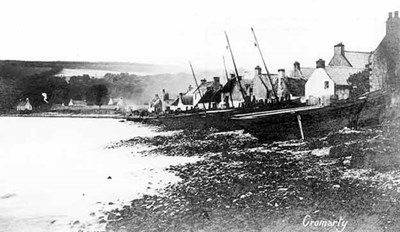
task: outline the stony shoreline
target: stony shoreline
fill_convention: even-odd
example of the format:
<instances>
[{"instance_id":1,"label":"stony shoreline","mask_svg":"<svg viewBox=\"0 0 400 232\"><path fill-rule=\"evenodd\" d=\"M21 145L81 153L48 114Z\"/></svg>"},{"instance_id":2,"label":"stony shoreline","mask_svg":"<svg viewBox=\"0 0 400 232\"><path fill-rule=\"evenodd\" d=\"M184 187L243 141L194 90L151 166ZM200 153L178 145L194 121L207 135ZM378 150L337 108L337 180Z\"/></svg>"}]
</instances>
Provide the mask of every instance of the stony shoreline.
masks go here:
<instances>
[{"instance_id":1,"label":"stony shoreline","mask_svg":"<svg viewBox=\"0 0 400 232\"><path fill-rule=\"evenodd\" d=\"M114 144L108 148L123 146L128 147L143 144L152 146L142 155L202 156L202 160L195 163L173 166L168 169L181 178L180 182L169 186L157 195L148 196L132 201L131 206L108 212L106 231L316 231L328 231L333 228L316 228L304 226L304 218L308 215L316 220L337 220L341 218L348 220L346 231L400 231L400 175L398 171L400 162L398 158L400 121L389 121L378 127L357 131L346 129L330 134L327 137L302 141L296 140L266 144L261 144L252 136L241 131L221 132L214 129L192 130L183 130L169 135L150 138L134 138Z\"/></svg>"}]
</instances>

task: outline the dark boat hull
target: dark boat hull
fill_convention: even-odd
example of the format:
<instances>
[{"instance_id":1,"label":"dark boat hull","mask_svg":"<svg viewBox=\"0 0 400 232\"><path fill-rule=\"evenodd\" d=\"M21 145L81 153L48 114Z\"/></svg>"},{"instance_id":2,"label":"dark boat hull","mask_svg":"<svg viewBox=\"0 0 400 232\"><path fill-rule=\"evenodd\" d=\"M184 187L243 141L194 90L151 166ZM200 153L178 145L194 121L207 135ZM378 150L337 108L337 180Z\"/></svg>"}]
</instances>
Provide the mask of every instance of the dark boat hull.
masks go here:
<instances>
[{"instance_id":1,"label":"dark boat hull","mask_svg":"<svg viewBox=\"0 0 400 232\"><path fill-rule=\"evenodd\" d=\"M279 114L274 114L256 115L253 117L237 115L232 118L233 122L253 135L263 142L282 140L295 139L301 138L301 134L298 117L300 115L302 128L305 138L321 136L327 135L330 132L336 131L345 127L367 126L379 123L382 119L382 114L385 110L386 95L378 95L337 104L329 106L298 111L295 109Z\"/></svg>"},{"instance_id":2,"label":"dark boat hull","mask_svg":"<svg viewBox=\"0 0 400 232\"><path fill-rule=\"evenodd\" d=\"M222 130L232 130L243 129L256 137L263 142L301 138L298 116L300 114L302 128L305 138L323 136L331 132L347 127L367 126L380 123L384 114L388 99L388 95L380 93L373 93L361 99L341 102L324 107L297 107L291 108L291 106L283 107L277 110L275 106L271 109L239 109L221 110L173 115L169 114L156 116L136 117L127 118L127 120L161 126L168 130L195 129L208 129L212 127Z\"/></svg>"},{"instance_id":3,"label":"dark boat hull","mask_svg":"<svg viewBox=\"0 0 400 232\"><path fill-rule=\"evenodd\" d=\"M153 125L162 126L169 130L194 129L207 129L212 127L217 128L221 130L228 130L235 129L235 125L230 122L230 117L234 111L230 110L219 110L221 111L202 112L190 114L166 115L160 116L143 121L144 123L148 123Z\"/></svg>"}]
</instances>

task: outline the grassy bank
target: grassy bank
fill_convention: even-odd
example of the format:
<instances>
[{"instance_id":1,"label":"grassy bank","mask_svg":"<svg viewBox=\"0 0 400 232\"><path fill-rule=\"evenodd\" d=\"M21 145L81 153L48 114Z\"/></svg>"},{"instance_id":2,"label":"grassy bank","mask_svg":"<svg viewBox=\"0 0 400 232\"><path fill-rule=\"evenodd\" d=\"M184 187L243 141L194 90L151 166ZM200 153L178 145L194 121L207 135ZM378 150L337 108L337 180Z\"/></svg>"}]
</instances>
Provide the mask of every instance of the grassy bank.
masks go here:
<instances>
[{"instance_id":1,"label":"grassy bank","mask_svg":"<svg viewBox=\"0 0 400 232\"><path fill-rule=\"evenodd\" d=\"M214 129L189 131L185 130L168 136L159 136L152 138L135 138L117 143L109 147L111 149L116 146L136 146L142 144L151 145L153 149L147 150L144 154L199 156L204 158L196 163L169 167L169 170L181 177L182 181L167 188L154 196L144 196L140 199L132 201L131 205L108 213L107 231L336 231L335 228L345 231L400 231L400 173L398 169L400 164L399 149L399 141L400 121L390 121L378 127L357 131L345 129L331 134L324 138L314 139L306 141L294 141L266 144L260 144L254 137L237 131L220 133ZM345 228L304 226L304 219L307 215L314 220L338 220L342 218L348 221Z\"/></svg>"}]
</instances>

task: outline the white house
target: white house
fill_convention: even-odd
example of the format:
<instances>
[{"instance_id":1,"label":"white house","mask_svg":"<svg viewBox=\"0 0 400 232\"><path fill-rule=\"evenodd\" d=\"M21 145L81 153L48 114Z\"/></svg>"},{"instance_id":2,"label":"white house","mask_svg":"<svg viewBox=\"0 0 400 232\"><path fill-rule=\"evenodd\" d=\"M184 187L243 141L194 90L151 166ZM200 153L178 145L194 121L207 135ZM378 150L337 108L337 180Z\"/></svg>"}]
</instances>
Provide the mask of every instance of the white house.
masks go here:
<instances>
[{"instance_id":1,"label":"white house","mask_svg":"<svg viewBox=\"0 0 400 232\"><path fill-rule=\"evenodd\" d=\"M349 98L350 92L350 87L347 81L349 77L353 74L360 72L364 70L363 68L358 68L339 66L331 66L325 67L325 61L320 58L317 62L317 67L307 81L305 85L305 97L309 102L309 104L329 104L331 99L334 98L339 100L343 100Z\"/></svg>"},{"instance_id":2,"label":"white house","mask_svg":"<svg viewBox=\"0 0 400 232\"><path fill-rule=\"evenodd\" d=\"M32 107L33 108L29 100L29 98L26 98L26 99L20 102L17 106L17 110L20 111L32 111Z\"/></svg>"},{"instance_id":3,"label":"white house","mask_svg":"<svg viewBox=\"0 0 400 232\"><path fill-rule=\"evenodd\" d=\"M192 95L186 95L182 93L180 93L179 97L170 105L170 109L173 110L181 110L185 111L194 108L193 102L193 98L194 99Z\"/></svg>"},{"instance_id":4,"label":"white house","mask_svg":"<svg viewBox=\"0 0 400 232\"><path fill-rule=\"evenodd\" d=\"M313 105L318 104L322 104L327 103L327 98L329 102L330 96L334 96L335 92L334 81L330 78L325 69L325 62L321 59L317 61L317 68L309 78L305 85L305 96L309 103Z\"/></svg>"}]
</instances>

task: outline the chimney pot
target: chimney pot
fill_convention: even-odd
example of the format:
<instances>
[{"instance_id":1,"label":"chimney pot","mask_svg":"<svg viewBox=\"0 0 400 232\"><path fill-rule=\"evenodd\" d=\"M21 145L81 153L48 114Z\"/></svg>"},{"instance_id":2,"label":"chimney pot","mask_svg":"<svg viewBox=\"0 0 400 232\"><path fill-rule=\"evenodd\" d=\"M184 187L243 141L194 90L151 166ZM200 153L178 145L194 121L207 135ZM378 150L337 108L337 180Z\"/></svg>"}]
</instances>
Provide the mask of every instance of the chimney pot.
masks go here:
<instances>
[{"instance_id":1,"label":"chimney pot","mask_svg":"<svg viewBox=\"0 0 400 232\"><path fill-rule=\"evenodd\" d=\"M260 66L256 66L255 69L255 74L257 75L261 75L261 67Z\"/></svg>"},{"instance_id":2,"label":"chimney pot","mask_svg":"<svg viewBox=\"0 0 400 232\"><path fill-rule=\"evenodd\" d=\"M220 84L220 77L214 77L214 84L217 88Z\"/></svg>"},{"instance_id":3,"label":"chimney pot","mask_svg":"<svg viewBox=\"0 0 400 232\"><path fill-rule=\"evenodd\" d=\"M316 61L316 68L325 68L325 61L322 59L320 59Z\"/></svg>"},{"instance_id":4,"label":"chimney pot","mask_svg":"<svg viewBox=\"0 0 400 232\"><path fill-rule=\"evenodd\" d=\"M300 64L297 60L294 64L294 70L300 70Z\"/></svg>"}]
</instances>

